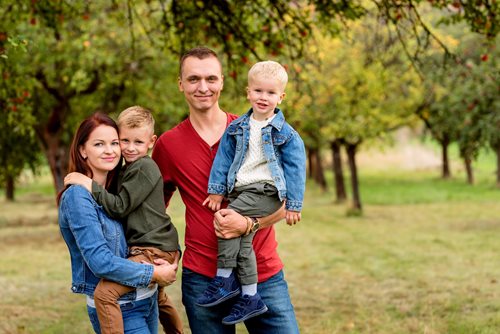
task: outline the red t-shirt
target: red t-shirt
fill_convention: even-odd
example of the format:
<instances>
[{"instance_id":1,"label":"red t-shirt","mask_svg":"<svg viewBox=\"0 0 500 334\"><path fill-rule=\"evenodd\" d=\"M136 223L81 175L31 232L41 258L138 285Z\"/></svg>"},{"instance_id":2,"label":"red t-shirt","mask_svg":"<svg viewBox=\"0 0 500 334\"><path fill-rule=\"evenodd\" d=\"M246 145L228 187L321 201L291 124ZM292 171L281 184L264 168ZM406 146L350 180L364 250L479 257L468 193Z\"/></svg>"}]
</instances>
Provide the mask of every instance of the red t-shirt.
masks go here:
<instances>
[{"instance_id":1,"label":"red t-shirt","mask_svg":"<svg viewBox=\"0 0 500 334\"><path fill-rule=\"evenodd\" d=\"M185 249L182 262L185 267L197 273L211 277L215 276L217 265L217 238L214 231L213 222L213 212L202 204L207 196L208 180L219 142L210 147L197 133L188 118L175 127L160 136L153 150L152 157L158 165L163 176L165 200L167 206L174 191L178 188L183 201L186 207L185 218L186 222L185 241ZM257 262L258 278L259 282L265 281L283 268L283 264L277 253L277 244L274 227L270 227L258 231L254 237L253 244ZM239 116L227 114L227 125Z\"/></svg>"}]
</instances>

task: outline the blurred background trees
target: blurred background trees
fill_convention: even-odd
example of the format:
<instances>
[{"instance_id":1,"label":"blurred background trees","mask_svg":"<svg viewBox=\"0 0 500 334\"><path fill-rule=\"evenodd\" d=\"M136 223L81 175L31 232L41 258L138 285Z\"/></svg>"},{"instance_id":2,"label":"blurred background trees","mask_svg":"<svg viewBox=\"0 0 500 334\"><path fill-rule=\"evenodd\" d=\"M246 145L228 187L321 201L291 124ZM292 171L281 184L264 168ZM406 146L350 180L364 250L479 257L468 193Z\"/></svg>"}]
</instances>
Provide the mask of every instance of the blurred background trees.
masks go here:
<instances>
[{"instance_id":1,"label":"blurred background trees","mask_svg":"<svg viewBox=\"0 0 500 334\"><path fill-rule=\"evenodd\" d=\"M498 157L497 182L500 187L500 128L498 58L499 3L494 1L429 0L289 1L114 1L32 1L19 2L2 0L0 8L0 107L2 112L0 158L2 165L0 176L9 198L13 199L16 179L24 169L45 165L50 167L56 192L60 190L67 167L67 152L75 128L84 117L98 110L115 115L130 104L142 104L152 109L157 120L157 133L163 132L187 116L187 108L177 87L178 59L185 50L198 45L206 45L218 51L224 61L225 90L220 103L225 111L241 114L248 109L244 93L247 69L258 60L273 59L282 62L289 72L290 82L283 107L288 121L303 135L308 151L310 177L327 190L324 157L331 157L337 201L342 202L348 198L344 178L344 169L349 171L353 212L362 212L362 203L357 174L356 153L361 145L390 137L393 131L403 126L424 126L443 149L442 178L451 177L447 151L450 144L457 143L467 171L467 182L473 183L473 161L486 147L494 150Z\"/></svg>"}]
</instances>

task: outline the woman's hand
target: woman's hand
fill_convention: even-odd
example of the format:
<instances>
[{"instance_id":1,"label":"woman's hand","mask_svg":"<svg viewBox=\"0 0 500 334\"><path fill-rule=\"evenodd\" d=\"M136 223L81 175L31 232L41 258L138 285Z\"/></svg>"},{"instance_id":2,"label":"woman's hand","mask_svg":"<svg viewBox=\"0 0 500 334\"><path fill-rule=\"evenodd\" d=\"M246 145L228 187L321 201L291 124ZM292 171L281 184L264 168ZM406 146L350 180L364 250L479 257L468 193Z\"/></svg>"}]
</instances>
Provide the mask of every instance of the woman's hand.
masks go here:
<instances>
[{"instance_id":1,"label":"woman's hand","mask_svg":"<svg viewBox=\"0 0 500 334\"><path fill-rule=\"evenodd\" d=\"M173 284L176 280L176 274L178 267L177 263L172 264L162 259L155 259L154 262L153 282L155 282L160 286L165 286ZM143 262L146 263L148 262Z\"/></svg>"}]
</instances>

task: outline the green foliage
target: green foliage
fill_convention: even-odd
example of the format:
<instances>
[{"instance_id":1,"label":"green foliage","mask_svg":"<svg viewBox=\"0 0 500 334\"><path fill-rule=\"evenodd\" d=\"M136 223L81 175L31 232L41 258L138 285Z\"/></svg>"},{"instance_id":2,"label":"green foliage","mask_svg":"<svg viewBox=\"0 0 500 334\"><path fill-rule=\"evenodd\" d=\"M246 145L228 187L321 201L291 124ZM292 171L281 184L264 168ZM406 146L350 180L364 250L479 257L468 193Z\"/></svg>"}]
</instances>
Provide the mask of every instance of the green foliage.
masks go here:
<instances>
[{"instance_id":1,"label":"green foliage","mask_svg":"<svg viewBox=\"0 0 500 334\"><path fill-rule=\"evenodd\" d=\"M498 95L498 86L500 69L497 62L498 52L495 48L485 46L475 36L466 36L458 41L457 53L458 59L444 67L431 66L428 71L427 88L430 96L429 111L423 116L430 126L431 132L436 139L442 141L445 135L452 141L458 141L462 157L477 158L480 149L497 138L497 133L500 128L497 121L500 102Z\"/></svg>"},{"instance_id":2,"label":"green foliage","mask_svg":"<svg viewBox=\"0 0 500 334\"><path fill-rule=\"evenodd\" d=\"M259 59L272 58L286 64L296 86L291 85L286 112L293 124L303 130L309 146L320 146L324 140L338 135L337 131L342 130L354 139L384 136L386 130L401 125L419 92L414 77L397 48L395 34L403 30L421 32L427 27L419 15L423 1L404 2L383 0L363 1L333 1L313 0L300 2L259 0L255 1L212 1L149 1L143 2L33 1L27 2L3 1L0 7L0 60L4 62L2 75L7 108L12 108L10 98L19 98L26 89L31 102L16 106L20 115L15 117L16 127L31 128L21 151L33 145L28 139L34 135L51 168L56 188L62 187L62 177L66 170L67 149L76 125L86 116L97 110L115 115L125 107L135 104L145 105L154 111L159 131L168 129L187 115L187 109L177 86L178 56L195 45L208 45L223 55L226 83L221 105L228 111L240 114L246 110L243 91L248 66ZM497 32L496 17L485 3L479 12L466 4L457 17L473 27L482 20L490 28L477 30L489 36ZM330 39L338 34L345 35L339 47L354 53L336 52L334 58L325 53L325 45L335 45ZM409 34L404 45L410 46L411 35L418 51L425 46L420 36ZM430 6L443 9L440 15L445 15L450 1L431 1ZM362 17L369 26L351 23ZM310 118L308 110L315 110L316 118ZM353 29L352 34L346 34L344 28ZM384 26L391 26L385 33L381 33ZM330 84L330 74L336 79Z\"/></svg>"},{"instance_id":3,"label":"green foliage","mask_svg":"<svg viewBox=\"0 0 500 334\"><path fill-rule=\"evenodd\" d=\"M322 47L310 46L308 55L300 64L296 90L302 90L295 97L294 104L298 114L292 118L309 139L316 138L320 143L340 138L352 143L359 143L365 140L384 137L392 130L415 121L412 117L414 106L420 98L419 81L415 72L410 69L409 62L402 56L400 46L385 25L380 23L373 12L366 15L363 21L351 23L342 37L333 38L323 35L320 30L315 32L314 38ZM317 146L310 142L312 148Z\"/></svg>"},{"instance_id":4,"label":"green foliage","mask_svg":"<svg viewBox=\"0 0 500 334\"><path fill-rule=\"evenodd\" d=\"M496 1L491 1L487 0L483 1L466 1L444 0L431 0L430 3L437 8L446 9L449 11L450 15L442 18L441 22L448 24L464 21L468 24L472 31L483 35L490 39L494 39L498 34L500 30L500 4Z\"/></svg>"},{"instance_id":5,"label":"green foliage","mask_svg":"<svg viewBox=\"0 0 500 334\"><path fill-rule=\"evenodd\" d=\"M0 48L2 57L0 57L0 72L2 79L0 86L0 117L2 121L0 125L0 166L0 182L4 185L7 181L16 179L26 167L35 172L41 161L41 155L34 129L37 120L31 113L33 103L32 92L32 81L26 76L17 59L26 55L28 41L22 37L11 37L0 31Z\"/></svg>"}]
</instances>

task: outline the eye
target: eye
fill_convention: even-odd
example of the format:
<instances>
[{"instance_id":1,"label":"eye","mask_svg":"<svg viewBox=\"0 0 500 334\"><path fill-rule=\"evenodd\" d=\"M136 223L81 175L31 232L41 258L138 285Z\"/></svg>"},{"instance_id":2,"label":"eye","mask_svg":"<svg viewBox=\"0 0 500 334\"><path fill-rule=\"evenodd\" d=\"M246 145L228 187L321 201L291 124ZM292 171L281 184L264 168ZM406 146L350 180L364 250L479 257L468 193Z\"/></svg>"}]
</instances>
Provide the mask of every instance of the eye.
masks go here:
<instances>
[{"instance_id":1,"label":"eye","mask_svg":"<svg viewBox=\"0 0 500 334\"><path fill-rule=\"evenodd\" d=\"M94 146L96 147L100 147L104 144L102 143L95 143Z\"/></svg>"},{"instance_id":2,"label":"eye","mask_svg":"<svg viewBox=\"0 0 500 334\"><path fill-rule=\"evenodd\" d=\"M135 141L135 144L140 145L144 144L144 142L142 141Z\"/></svg>"},{"instance_id":3,"label":"eye","mask_svg":"<svg viewBox=\"0 0 500 334\"><path fill-rule=\"evenodd\" d=\"M114 146L118 146L119 145L119 141L113 141L112 144Z\"/></svg>"},{"instance_id":4,"label":"eye","mask_svg":"<svg viewBox=\"0 0 500 334\"><path fill-rule=\"evenodd\" d=\"M121 139L120 141L125 144L128 144L129 142L129 140L127 139Z\"/></svg>"}]
</instances>

